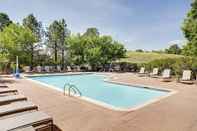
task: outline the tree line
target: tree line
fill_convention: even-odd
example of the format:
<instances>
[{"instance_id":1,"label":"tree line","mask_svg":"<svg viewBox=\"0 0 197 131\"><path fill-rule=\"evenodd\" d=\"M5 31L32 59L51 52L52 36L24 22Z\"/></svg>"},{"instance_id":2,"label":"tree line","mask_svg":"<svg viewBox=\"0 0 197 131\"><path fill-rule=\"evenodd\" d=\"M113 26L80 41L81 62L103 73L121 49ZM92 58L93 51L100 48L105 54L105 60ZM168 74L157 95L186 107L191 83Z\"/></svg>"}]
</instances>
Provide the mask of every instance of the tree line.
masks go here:
<instances>
[{"instance_id":1,"label":"tree line","mask_svg":"<svg viewBox=\"0 0 197 131\"><path fill-rule=\"evenodd\" d=\"M63 19L58 20L54 20L47 28L43 28L42 22L38 21L36 17L32 13L23 19L22 23L16 23L11 20L8 15L4 13L0 13L0 60L6 59L8 64L14 63L17 55L20 60L20 65L33 67L39 65L61 65L62 69L67 65L89 65L93 67L100 66L104 66L125 56L126 50L124 46L120 42L116 41L110 36L100 34L97 28L92 27L87 29L85 33L81 33L74 34L68 29L66 21Z\"/></svg>"},{"instance_id":2,"label":"tree line","mask_svg":"<svg viewBox=\"0 0 197 131\"><path fill-rule=\"evenodd\" d=\"M32 67L38 65L62 65L62 69L67 65L89 65L94 67L99 66L104 66L125 56L126 50L123 45L119 42L114 40L111 36L101 35L97 28L88 28L84 33L80 33L74 34L69 30L65 20L63 19L58 20L54 20L47 28L43 28L42 22L38 21L36 17L32 13L23 19L22 23L16 23L11 20L8 15L4 13L0 13L0 62L4 61L9 64L14 63L16 56L19 56L21 65L28 65ZM159 52L171 54L180 54L186 56L190 56L195 57L197 53L197 0L193 0L191 4L191 9L189 10L181 28L186 39L185 45L181 46L174 44L165 50L157 51L152 52ZM143 50L139 48L138 52L143 52Z\"/></svg>"}]
</instances>

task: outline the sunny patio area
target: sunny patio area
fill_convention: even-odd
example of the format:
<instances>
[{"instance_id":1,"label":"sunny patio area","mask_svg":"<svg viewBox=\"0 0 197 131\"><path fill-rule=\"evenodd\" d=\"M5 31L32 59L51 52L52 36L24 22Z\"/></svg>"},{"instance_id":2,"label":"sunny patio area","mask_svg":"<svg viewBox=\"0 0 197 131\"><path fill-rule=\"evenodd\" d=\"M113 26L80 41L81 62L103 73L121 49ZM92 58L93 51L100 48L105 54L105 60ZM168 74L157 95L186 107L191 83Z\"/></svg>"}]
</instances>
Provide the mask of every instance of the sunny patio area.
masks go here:
<instances>
[{"instance_id":1,"label":"sunny patio area","mask_svg":"<svg viewBox=\"0 0 197 131\"><path fill-rule=\"evenodd\" d=\"M157 78L142 77L138 77L132 73L103 73L109 76L113 76L114 80L119 82L123 82L133 84L139 84L151 86L167 88L172 89L178 92L169 97L163 99L155 103L146 106L142 108L135 111L127 112L122 112L110 110L94 104L72 97L64 96L63 93L57 91L49 88L43 88L43 86L25 79L16 80L12 78L3 78L8 86L13 87L18 89L20 93L25 95L30 100L37 105L38 105L40 110L42 110L52 116L56 125L60 130L65 131L122 131L120 130L129 131L193 131L197 131L197 124L196 126L197 119L197 103L196 105L197 97L197 88L196 84L188 85L174 82L162 82Z\"/></svg>"}]
</instances>

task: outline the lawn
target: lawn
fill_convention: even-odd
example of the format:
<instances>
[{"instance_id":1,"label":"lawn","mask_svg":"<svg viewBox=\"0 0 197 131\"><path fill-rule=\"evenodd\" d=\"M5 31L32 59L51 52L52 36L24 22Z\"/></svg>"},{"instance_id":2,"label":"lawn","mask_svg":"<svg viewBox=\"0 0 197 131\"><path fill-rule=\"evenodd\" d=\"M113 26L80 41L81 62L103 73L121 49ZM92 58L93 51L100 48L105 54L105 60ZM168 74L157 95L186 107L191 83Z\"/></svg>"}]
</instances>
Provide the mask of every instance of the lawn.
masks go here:
<instances>
[{"instance_id":1,"label":"lawn","mask_svg":"<svg viewBox=\"0 0 197 131\"><path fill-rule=\"evenodd\" d=\"M126 58L122 59L121 60L121 61L135 63L145 63L158 59L172 58L176 58L183 57L182 55L178 55L170 54L161 53L145 52L140 52L128 51L126 55Z\"/></svg>"}]
</instances>

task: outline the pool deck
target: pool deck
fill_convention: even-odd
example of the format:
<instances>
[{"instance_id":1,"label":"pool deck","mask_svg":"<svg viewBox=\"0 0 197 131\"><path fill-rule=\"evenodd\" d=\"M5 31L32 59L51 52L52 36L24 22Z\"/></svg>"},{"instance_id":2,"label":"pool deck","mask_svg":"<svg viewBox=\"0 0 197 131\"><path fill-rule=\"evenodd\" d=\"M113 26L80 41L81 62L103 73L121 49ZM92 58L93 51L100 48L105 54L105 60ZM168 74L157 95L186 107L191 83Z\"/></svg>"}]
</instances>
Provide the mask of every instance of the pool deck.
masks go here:
<instances>
[{"instance_id":1,"label":"pool deck","mask_svg":"<svg viewBox=\"0 0 197 131\"><path fill-rule=\"evenodd\" d=\"M182 84L175 81L171 82L161 82L161 80L157 78L139 77L134 74L130 73L104 73L107 75L112 77L113 81L128 83L138 85L143 85L160 87L177 91L177 93L173 95L139 109L134 111L126 112L113 111L91 103L86 101L80 100L74 97L64 96L61 92L54 90L50 88L43 88L43 85L38 84L24 79L17 80L12 78L4 78L5 84L11 87L18 89L20 93L28 97L28 99L32 101L39 106L39 109L44 111L53 117L56 124L60 131L197 131L197 84L190 85Z\"/></svg>"}]
</instances>

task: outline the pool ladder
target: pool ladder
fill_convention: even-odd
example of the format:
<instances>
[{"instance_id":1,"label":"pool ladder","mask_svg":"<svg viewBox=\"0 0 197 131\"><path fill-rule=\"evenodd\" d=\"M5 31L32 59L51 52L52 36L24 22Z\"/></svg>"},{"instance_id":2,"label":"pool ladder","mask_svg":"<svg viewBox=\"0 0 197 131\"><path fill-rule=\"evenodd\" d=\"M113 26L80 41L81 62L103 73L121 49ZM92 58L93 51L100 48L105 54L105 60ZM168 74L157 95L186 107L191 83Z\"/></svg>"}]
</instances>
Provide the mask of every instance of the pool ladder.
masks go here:
<instances>
[{"instance_id":1,"label":"pool ladder","mask_svg":"<svg viewBox=\"0 0 197 131\"><path fill-rule=\"evenodd\" d=\"M80 96L82 96L82 94L78 88L74 85L72 84L66 83L64 86L64 95L66 95L66 87L68 87L68 96L70 96L72 95L71 91L72 93L73 91L73 95L77 95L78 94Z\"/></svg>"}]
</instances>

